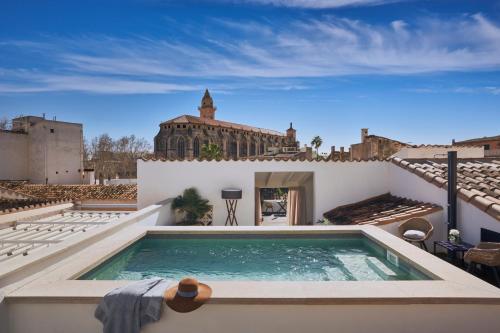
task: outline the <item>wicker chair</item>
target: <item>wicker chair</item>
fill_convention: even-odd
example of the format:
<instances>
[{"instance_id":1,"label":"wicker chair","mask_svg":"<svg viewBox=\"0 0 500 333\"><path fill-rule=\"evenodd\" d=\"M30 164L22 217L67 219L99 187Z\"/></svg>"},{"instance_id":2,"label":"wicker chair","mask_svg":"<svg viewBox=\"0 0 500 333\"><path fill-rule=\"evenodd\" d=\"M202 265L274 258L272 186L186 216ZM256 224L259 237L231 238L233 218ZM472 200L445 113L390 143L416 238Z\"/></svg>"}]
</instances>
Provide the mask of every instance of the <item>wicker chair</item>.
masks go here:
<instances>
[{"instance_id":1,"label":"wicker chair","mask_svg":"<svg viewBox=\"0 0 500 333\"><path fill-rule=\"evenodd\" d=\"M428 251L425 241L429 239L432 235L434 229L431 223L427 220L423 218L412 218L399 225L399 233L401 238L409 242L414 243L418 243L421 248ZM423 232L425 236L418 238L411 238L404 236L405 232L410 230L415 230Z\"/></svg>"},{"instance_id":2,"label":"wicker chair","mask_svg":"<svg viewBox=\"0 0 500 333\"><path fill-rule=\"evenodd\" d=\"M470 262L468 270L471 274L473 272L477 264L478 264L490 267L492 269L497 286L500 286L500 279L499 274L497 269L500 265L500 243L485 242L481 242L474 248L468 250L464 256L464 260Z\"/></svg>"}]
</instances>

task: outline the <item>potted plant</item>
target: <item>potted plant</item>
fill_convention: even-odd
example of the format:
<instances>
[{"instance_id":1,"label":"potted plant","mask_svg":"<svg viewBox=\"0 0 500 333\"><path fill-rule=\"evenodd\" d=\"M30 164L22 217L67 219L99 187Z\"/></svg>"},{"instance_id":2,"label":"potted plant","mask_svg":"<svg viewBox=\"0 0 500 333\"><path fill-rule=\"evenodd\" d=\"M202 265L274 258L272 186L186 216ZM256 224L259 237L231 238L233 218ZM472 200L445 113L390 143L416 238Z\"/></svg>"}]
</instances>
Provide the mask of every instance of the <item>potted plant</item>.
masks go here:
<instances>
[{"instance_id":1,"label":"potted plant","mask_svg":"<svg viewBox=\"0 0 500 333\"><path fill-rule=\"evenodd\" d=\"M184 219L180 224L187 225L193 225L197 224L198 219L202 218L206 213L210 211L211 207L208 200L202 198L198 192L196 188L189 188L184 190L183 194L178 196L173 200L172 205L172 209L180 212L185 214Z\"/></svg>"},{"instance_id":2,"label":"potted plant","mask_svg":"<svg viewBox=\"0 0 500 333\"><path fill-rule=\"evenodd\" d=\"M456 244L460 243L460 231L456 229L450 229L448 238L450 242Z\"/></svg>"}]
</instances>

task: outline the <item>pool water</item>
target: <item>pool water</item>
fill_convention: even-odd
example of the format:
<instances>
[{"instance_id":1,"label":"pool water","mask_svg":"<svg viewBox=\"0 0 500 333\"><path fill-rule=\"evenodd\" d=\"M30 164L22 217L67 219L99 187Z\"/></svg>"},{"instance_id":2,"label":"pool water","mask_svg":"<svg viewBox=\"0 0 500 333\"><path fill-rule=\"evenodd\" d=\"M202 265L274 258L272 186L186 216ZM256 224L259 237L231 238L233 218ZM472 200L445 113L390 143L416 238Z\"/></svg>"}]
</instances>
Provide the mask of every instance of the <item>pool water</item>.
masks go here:
<instances>
[{"instance_id":1,"label":"pool water","mask_svg":"<svg viewBox=\"0 0 500 333\"><path fill-rule=\"evenodd\" d=\"M189 276L202 280L267 280L306 281L363 281L386 280L421 280L429 278L400 259L397 266L386 259L386 250L366 237L354 235L345 236L313 237L264 237L258 236L239 238L221 236L199 237L148 236L138 241L84 275L79 279L90 280L138 280L155 276L177 280Z\"/></svg>"}]
</instances>

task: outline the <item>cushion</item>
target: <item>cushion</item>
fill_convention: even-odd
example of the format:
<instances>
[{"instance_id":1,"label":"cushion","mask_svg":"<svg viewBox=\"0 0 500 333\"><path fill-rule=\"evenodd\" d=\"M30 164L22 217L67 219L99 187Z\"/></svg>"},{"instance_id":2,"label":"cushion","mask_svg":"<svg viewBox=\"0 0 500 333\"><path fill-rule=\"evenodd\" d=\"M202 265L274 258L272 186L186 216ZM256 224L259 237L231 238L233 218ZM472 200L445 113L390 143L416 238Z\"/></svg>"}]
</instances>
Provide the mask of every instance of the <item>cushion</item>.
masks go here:
<instances>
[{"instance_id":1,"label":"cushion","mask_svg":"<svg viewBox=\"0 0 500 333\"><path fill-rule=\"evenodd\" d=\"M421 240L424 239L426 234L422 231L418 230L408 230L404 232L403 236L409 239L417 240Z\"/></svg>"}]
</instances>

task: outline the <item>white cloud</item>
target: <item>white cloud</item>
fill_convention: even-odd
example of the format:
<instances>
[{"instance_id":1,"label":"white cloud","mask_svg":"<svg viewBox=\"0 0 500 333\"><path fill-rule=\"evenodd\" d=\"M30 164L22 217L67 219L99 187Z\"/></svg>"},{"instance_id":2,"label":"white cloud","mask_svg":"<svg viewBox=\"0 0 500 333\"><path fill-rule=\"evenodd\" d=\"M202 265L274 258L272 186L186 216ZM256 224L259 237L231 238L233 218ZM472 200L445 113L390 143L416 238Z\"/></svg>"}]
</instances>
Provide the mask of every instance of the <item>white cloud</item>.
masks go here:
<instances>
[{"instance_id":1,"label":"white cloud","mask_svg":"<svg viewBox=\"0 0 500 333\"><path fill-rule=\"evenodd\" d=\"M156 93L196 89L211 79L211 86L223 86L227 90L240 88L243 80L253 80L255 87L279 89L276 80L280 80L283 87L304 86L304 79L353 75L405 75L451 71L470 71L495 70L500 69L500 27L481 14L475 14L444 20L433 18L423 18L414 22L398 20L385 24L370 24L364 21L328 16L315 19L294 20L285 25L277 25L267 21L234 22L214 19L213 24L218 25L216 29L207 30L201 35L191 35L187 38L164 39L140 37L126 38L115 38L107 36L89 36L69 39L51 38L44 43L24 41L0 41L0 52L5 48L18 48L24 52L50 48L51 52L39 52L41 65L37 70L28 70L28 74L18 78L10 71L0 71L1 91L12 91L25 89L74 90L108 93ZM43 54L50 54L50 58L43 58ZM17 72L27 71L21 68Z\"/></svg>"},{"instance_id":2,"label":"white cloud","mask_svg":"<svg viewBox=\"0 0 500 333\"><path fill-rule=\"evenodd\" d=\"M243 2L247 2L252 3L266 5L271 5L283 7L288 7L311 8L316 9L333 8L353 6L371 6L404 1L405 0L243 0Z\"/></svg>"}]
</instances>

